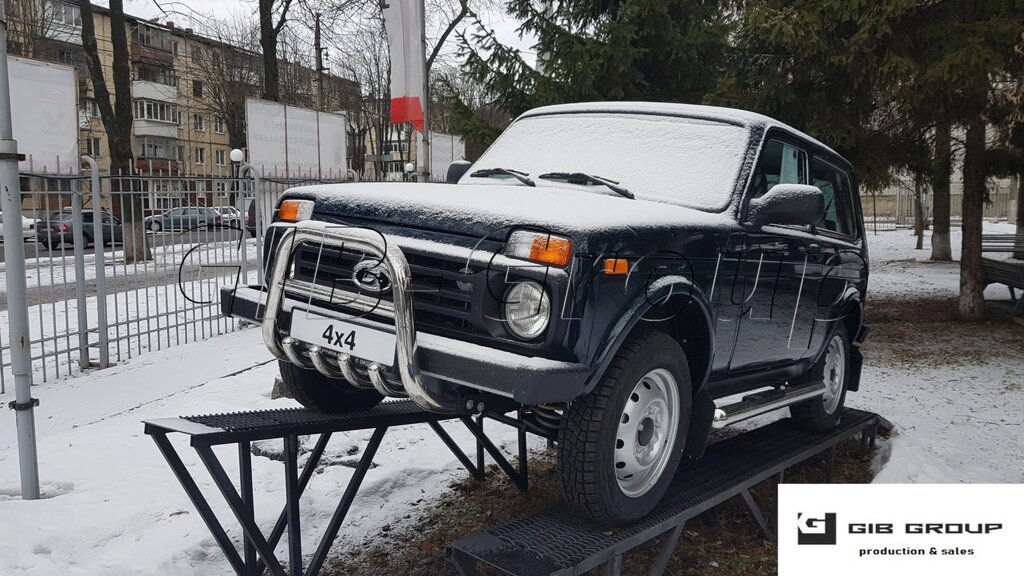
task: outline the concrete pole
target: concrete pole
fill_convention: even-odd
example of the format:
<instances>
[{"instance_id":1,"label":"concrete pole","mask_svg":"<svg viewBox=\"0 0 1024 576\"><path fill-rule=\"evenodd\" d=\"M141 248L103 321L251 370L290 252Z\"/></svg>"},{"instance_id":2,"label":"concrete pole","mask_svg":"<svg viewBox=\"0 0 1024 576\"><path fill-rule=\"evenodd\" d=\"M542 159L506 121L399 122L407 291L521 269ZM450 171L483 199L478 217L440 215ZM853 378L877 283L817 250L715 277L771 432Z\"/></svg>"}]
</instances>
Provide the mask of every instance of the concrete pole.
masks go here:
<instances>
[{"instance_id":1,"label":"concrete pole","mask_svg":"<svg viewBox=\"0 0 1024 576\"><path fill-rule=\"evenodd\" d=\"M13 138L10 86L7 58L7 23L4 2L0 2L0 187L3 193L2 203L4 218L3 232L5 244L10 353L15 386L15 402L10 405L15 410L20 464L22 498L26 500L38 499L40 494L34 418L35 401L31 396L32 372L25 275L25 252L21 226L22 216L17 143Z\"/></svg>"},{"instance_id":2,"label":"concrete pole","mask_svg":"<svg viewBox=\"0 0 1024 576\"><path fill-rule=\"evenodd\" d=\"M428 182L430 178L430 171L431 167L430 156L431 152L430 147L429 97L430 82L427 61L428 49L426 37L425 10L426 5L421 3L421 41L423 45L421 50L423 66L423 99L422 106L424 118L423 131L417 139L417 159L419 179L422 182Z\"/></svg>"}]
</instances>

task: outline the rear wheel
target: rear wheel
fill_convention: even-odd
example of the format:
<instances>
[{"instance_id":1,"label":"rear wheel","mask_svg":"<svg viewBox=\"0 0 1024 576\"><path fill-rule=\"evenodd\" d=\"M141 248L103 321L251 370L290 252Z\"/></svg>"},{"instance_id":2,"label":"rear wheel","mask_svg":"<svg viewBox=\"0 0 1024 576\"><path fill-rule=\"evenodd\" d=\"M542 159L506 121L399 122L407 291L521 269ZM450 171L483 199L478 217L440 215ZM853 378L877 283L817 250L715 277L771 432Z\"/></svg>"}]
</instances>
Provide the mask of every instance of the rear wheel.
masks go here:
<instances>
[{"instance_id":1,"label":"rear wheel","mask_svg":"<svg viewBox=\"0 0 1024 576\"><path fill-rule=\"evenodd\" d=\"M670 485L681 458L689 424L692 398L688 364L684 353L676 341L664 333L652 332L631 338L618 353L601 381L589 395L572 403L566 411L559 433L559 465L564 495L570 506L581 515L603 525L621 524L641 518L654 509Z\"/></svg>"},{"instance_id":2,"label":"rear wheel","mask_svg":"<svg viewBox=\"0 0 1024 576\"><path fill-rule=\"evenodd\" d=\"M279 366L282 380L294 399L300 402L303 406L330 413L356 412L374 407L383 400L383 396L373 389L356 388L343 379L328 378L316 370L303 369L287 361L279 360Z\"/></svg>"},{"instance_id":3,"label":"rear wheel","mask_svg":"<svg viewBox=\"0 0 1024 576\"><path fill-rule=\"evenodd\" d=\"M153 220L150 224L149 228L152 232L157 233L161 232L162 228L162 223L158 220Z\"/></svg>"},{"instance_id":4,"label":"rear wheel","mask_svg":"<svg viewBox=\"0 0 1024 576\"><path fill-rule=\"evenodd\" d=\"M824 355L814 367L790 383L795 386L819 382L824 382L825 388L822 396L798 403L790 407L793 423L803 428L814 431L828 431L838 426L845 400L850 371L850 342L845 326L840 323L831 337Z\"/></svg>"}]
</instances>

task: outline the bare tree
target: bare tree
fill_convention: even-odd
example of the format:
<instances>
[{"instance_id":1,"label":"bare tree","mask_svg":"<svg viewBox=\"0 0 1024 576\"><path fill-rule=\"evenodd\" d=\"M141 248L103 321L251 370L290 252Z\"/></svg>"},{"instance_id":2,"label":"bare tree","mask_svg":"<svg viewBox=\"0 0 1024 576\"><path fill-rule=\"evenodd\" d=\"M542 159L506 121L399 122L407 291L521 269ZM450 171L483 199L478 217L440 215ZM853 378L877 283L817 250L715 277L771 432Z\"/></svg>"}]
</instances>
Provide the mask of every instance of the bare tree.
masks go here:
<instances>
[{"instance_id":1,"label":"bare tree","mask_svg":"<svg viewBox=\"0 0 1024 576\"><path fill-rule=\"evenodd\" d=\"M112 100L105 76L97 42L92 6L89 0L79 0L82 23L82 40L88 63L92 83L93 97L97 104L106 133L110 158L110 172L112 176L119 174L131 174L133 158L131 139L133 119L129 57L126 32L126 25L122 0L110 0L109 6L110 14L114 99ZM135 194L124 194L127 198L127 209L121 216L125 230L124 239L124 251L126 263L151 260L153 255L144 241L143 211L142 196ZM121 180L112 178L112 191L122 192Z\"/></svg>"},{"instance_id":2,"label":"bare tree","mask_svg":"<svg viewBox=\"0 0 1024 576\"><path fill-rule=\"evenodd\" d=\"M258 6L260 30L260 44L262 49L264 73L264 83L263 98L267 100L280 101L278 58L278 38L287 21L288 12L293 0L258 0Z\"/></svg>"}]
</instances>

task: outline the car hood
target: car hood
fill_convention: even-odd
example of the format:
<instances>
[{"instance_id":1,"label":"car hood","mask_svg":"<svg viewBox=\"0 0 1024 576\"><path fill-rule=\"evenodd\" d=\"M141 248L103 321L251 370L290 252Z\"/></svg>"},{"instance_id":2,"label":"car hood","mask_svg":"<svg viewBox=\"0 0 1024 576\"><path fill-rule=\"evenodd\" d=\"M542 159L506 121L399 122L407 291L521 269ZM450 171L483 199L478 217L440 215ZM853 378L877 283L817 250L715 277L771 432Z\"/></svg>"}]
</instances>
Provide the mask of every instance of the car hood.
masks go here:
<instances>
[{"instance_id":1,"label":"car hood","mask_svg":"<svg viewBox=\"0 0 1024 576\"><path fill-rule=\"evenodd\" d=\"M289 190L284 197L314 200L314 218L343 222L377 223L435 230L482 238L503 239L511 229L521 227L537 228L571 236L580 241L596 241L605 236L613 236L621 241L623 237L657 231L680 231L687 228L734 227L736 222L724 215L708 213L678 205L639 198L631 199L602 192L602 188L584 189L574 186L526 186L503 184L459 184L353 183L302 187Z\"/></svg>"}]
</instances>

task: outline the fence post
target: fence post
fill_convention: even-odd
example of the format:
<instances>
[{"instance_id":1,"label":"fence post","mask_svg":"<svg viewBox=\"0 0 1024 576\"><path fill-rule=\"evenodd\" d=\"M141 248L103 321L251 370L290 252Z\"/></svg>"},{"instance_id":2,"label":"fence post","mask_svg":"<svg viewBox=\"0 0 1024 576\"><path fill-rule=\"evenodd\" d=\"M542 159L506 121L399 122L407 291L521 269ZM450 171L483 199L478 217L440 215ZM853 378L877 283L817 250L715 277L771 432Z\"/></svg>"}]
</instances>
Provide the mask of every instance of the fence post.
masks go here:
<instances>
[{"instance_id":1,"label":"fence post","mask_svg":"<svg viewBox=\"0 0 1024 576\"><path fill-rule=\"evenodd\" d=\"M260 175L256 169L252 164L246 163L241 166L239 170L240 177L252 176L254 197L253 201L254 205L254 222L256 230L256 247L258 268L257 273L257 281L262 286L264 282L263 275L264 268L263 263L262 244L264 228L262 220L262 202L260 180Z\"/></svg>"},{"instance_id":2,"label":"fence post","mask_svg":"<svg viewBox=\"0 0 1024 576\"><path fill-rule=\"evenodd\" d=\"M79 365L82 370L89 366L89 332L87 307L84 254L84 240L82 206L82 199L78 180L74 179L71 183L72 187L71 201L72 205L73 249L74 269L75 267L79 352Z\"/></svg>"},{"instance_id":3,"label":"fence post","mask_svg":"<svg viewBox=\"0 0 1024 576\"><path fill-rule=\"evenodd\" d=\"M31 349L28 315L24 241L21 228L21 198L18 162L21 158L13 134L9 77L7 59L7 36L6 3L0 3L0 185L3 189L4 234L6 267L10 350L12 371L15 384L15 401L10 404L16 415L22 499L36 500L40 496L34 417L34 407L37 401L31 397L32 372Z\"/></svg>"},{"instance_id":4,"label":"fence post","mask_svg":"<svg viewBox=\"0 0 1024 576\"><path fill-rule=\"evenodd\" d=\"M82 156L81 160L89 166L91 175L91 196L92 200L94 236L97 240L94 245L96 281L98 339L99 352L99 368L109 367L109 351L105 278L103 236L101 212L101 186L98 166L95 160L88 156Z\"/></svg>"}]
</instances>

